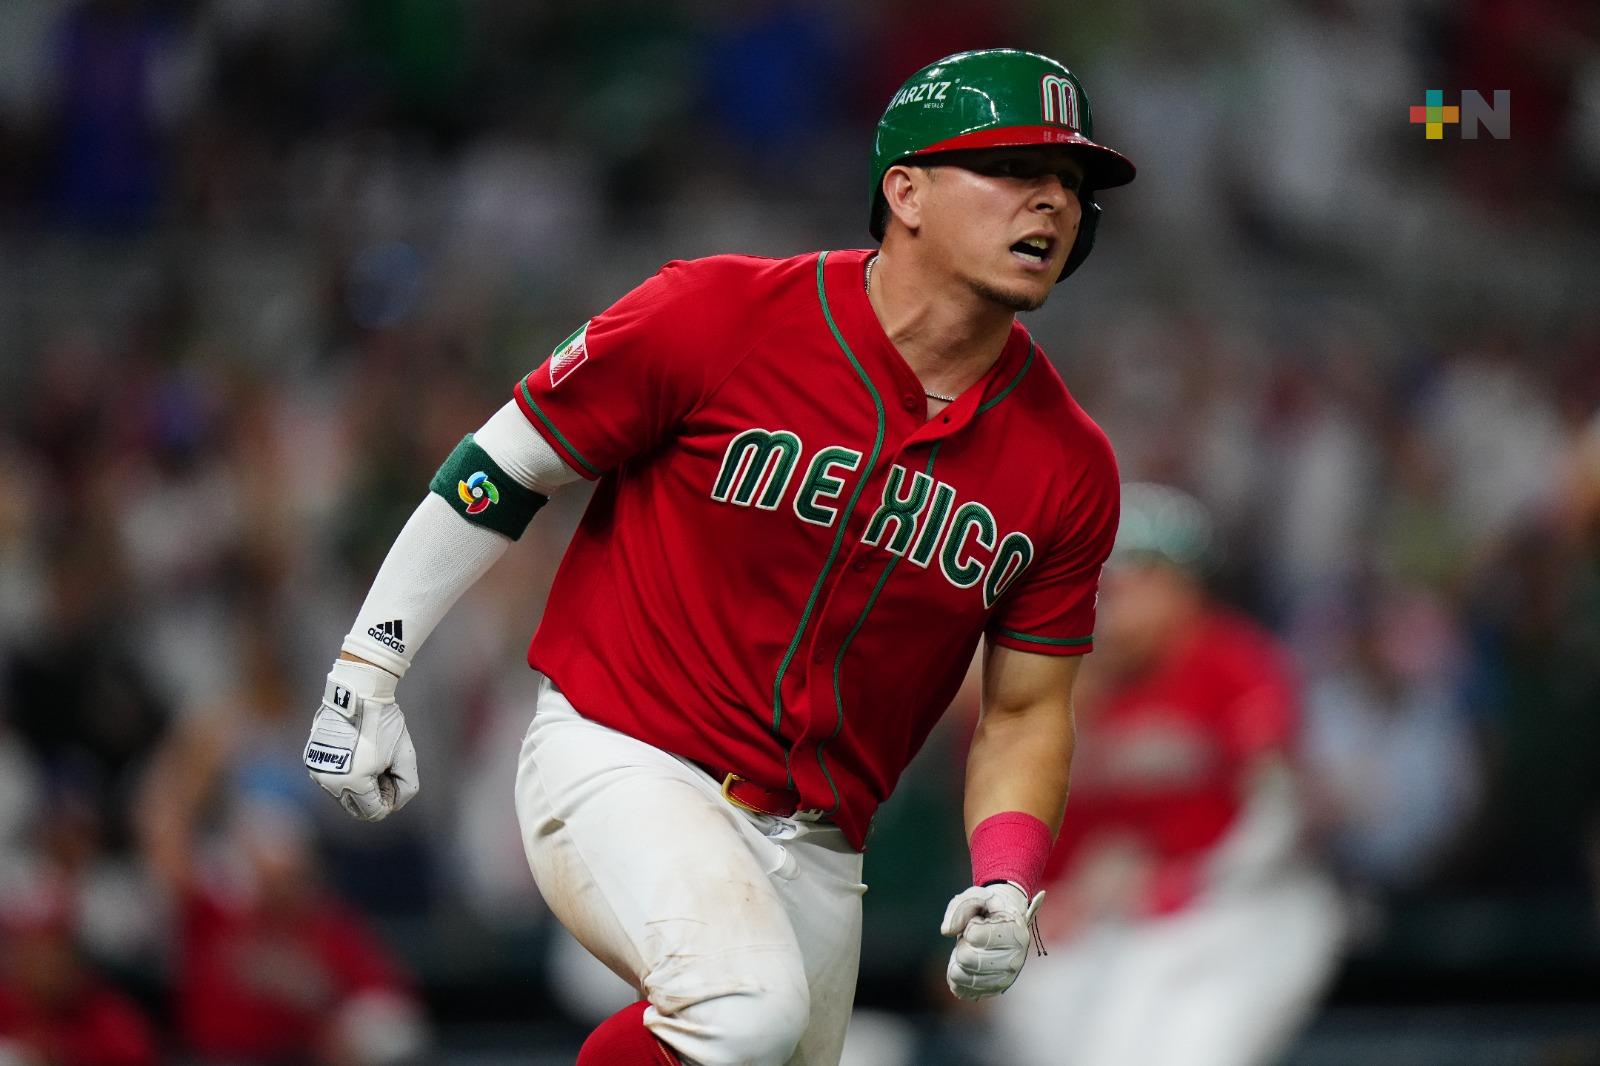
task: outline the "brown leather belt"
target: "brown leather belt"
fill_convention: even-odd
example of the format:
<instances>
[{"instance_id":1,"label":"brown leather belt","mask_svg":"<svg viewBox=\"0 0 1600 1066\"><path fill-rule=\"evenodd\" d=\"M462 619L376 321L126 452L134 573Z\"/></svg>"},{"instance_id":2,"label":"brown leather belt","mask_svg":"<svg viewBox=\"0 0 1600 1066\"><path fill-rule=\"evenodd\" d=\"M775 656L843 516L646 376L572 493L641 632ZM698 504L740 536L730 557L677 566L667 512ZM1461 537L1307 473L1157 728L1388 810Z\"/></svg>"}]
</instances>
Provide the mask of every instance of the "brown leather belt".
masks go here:
<instances>
[{"instance_id":1,"label":"brown leather belt","mask_svg":"<svg viewBox=\"0 0 1600 1066\"><path fill-rule=\"evenodd\" d=\"M797 818L803 820L822 820L822 811L815 809L803 810L799 808L800 796L795 789L771 789L744 778L735 773L720 771L710 766L696 762L698 766L715 780L720 780L722 796L733 805L750 812L783 818Z\"/></svg>"}]
</instances>

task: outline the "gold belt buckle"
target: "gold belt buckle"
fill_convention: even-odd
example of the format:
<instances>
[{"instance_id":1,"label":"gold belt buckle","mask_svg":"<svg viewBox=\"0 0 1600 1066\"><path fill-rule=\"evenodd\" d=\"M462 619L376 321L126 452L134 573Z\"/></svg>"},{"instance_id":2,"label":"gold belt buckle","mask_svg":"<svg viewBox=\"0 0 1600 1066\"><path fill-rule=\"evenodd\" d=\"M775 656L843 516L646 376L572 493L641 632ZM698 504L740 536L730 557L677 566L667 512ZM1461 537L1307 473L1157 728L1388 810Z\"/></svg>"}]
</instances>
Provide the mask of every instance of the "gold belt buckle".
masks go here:
<instances>
[{"instance_id":1,"label":"gold belt buckle","mask_svg":"<svg viewBox=\"0 0 1600 1066\"><path fill-rule=\"evenodd\" d=\"M733 795L731 789L737 783L745 779L734 773L730 772L725 775L721 788L722 797L733 805L748 812L765 815L769 813L752 806Z\"/></svg>"}]
</instances>

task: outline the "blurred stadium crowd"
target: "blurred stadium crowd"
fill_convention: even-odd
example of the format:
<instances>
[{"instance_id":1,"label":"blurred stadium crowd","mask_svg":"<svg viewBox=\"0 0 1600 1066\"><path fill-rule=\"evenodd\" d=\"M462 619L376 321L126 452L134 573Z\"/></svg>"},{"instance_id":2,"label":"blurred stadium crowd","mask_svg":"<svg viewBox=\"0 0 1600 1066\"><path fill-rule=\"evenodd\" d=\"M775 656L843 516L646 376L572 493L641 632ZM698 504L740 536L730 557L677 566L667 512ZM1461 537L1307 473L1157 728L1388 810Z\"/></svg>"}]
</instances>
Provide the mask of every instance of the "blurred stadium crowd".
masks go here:
<instances>
[{"instance_id":1,"label":"blurred stadium crowd","mask_svg":"<svg viewBox=\"0 0 1600 1066\"><path fill-rule=\"evenodd\" d=\"M1018 43L1063 57L1095 93L1097 132L1140 164L1139 182L1108 196L1094 261L1027 323L1117 448L1124 477L1182 485L1211 507L1228 544L1215 591L1268 625L1294 651L1304 693L1300 752L1317 840L1356 916L1333 1004L1595 1000L1600 975L1600 326L1592 278L1600 234L1600 21L1593 6L1560 0L1318 0L1005 7L961 0L529 3L503 0L6 0L0 27L0 1062L464 1061L502 1025L544 1026L557 1044L586 1007L528 877L509 800L513 761L535 683L520 657L582 497L559 498L433 639L402 696L422 758L423 800L383 826L355 825L306 780L298 757L323 674L382 554L444 456L559 339L665 261L730 250L777 255L866 243L868 136L887 96L912 69L958 48ZM958 817L958 738L943 733L912 772L870 851L863 1001L907 1017L939 1009L939 908L965 872ZM1425 141L1407 110L1434 87L1512 90L1512 138Z\"/></svg>"}]
</instances>

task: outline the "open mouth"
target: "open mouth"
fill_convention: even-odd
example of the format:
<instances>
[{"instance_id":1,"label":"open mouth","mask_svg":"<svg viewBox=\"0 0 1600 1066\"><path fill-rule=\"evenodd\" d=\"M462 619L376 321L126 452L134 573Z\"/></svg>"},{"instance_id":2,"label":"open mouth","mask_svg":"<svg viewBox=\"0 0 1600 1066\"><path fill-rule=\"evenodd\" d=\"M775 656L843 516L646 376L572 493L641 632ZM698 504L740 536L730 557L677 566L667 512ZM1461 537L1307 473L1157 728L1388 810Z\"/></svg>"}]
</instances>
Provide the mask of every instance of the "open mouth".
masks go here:
<instances>
[{"instance_id":1,"label":"open mouth","mask_svg":"<svg viewBox=\"0 0 1600 1066\"><path fill-rule=\"evenodd\" d=\"M1010 250L1019 257L1033 264L1042 264L1049 259L1053 250L1053 242L1047 237L1031 237L1018 241L1012 245Z\"/></svg>"}]
</instances>

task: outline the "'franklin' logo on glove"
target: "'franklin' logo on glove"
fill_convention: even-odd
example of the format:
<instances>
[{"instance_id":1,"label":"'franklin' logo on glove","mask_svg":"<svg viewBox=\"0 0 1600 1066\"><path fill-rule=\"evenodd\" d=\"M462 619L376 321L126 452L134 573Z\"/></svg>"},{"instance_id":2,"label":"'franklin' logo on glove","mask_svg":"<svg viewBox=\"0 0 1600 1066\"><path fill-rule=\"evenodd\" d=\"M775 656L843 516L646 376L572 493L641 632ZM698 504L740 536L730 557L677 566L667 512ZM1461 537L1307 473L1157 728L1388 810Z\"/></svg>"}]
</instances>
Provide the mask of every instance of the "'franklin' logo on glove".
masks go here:
<instances>
[{"instance_id":1,"label":"'franklin' logo on glove","mask_svg":"<svg viewBox=\"0 0 1600 1066\"><path fill-rule=\"evenodd\" d=\"M365 821L379 821L406 804L418 791L416 755L405 726L404 715L392 699L396 676L372 664L338 660L329 675L304 753L304 764L319 786L337 799L349 814ZM393 621L394 636L399 637L401 621Z\"/></svg>"},{"instance_id":2,"label":"'franklin' logo on glove","mask_svg":"<svg viewBox=\"0 0 1600 1066\"><path fill-rule=\"evenodd\" d=\"M314 773L341 774L349 770L359 736L358 728L341 714L331 712L317 715L304 755L305 766ZM331 686L331 698L324 703L326 709L329 704L346 711L351 701L351 690L338 686Z\"/></svg>"},{"instance_id":3,"label":"'franklin' logo on glove","mask_svg":"<svg viewBox=\"0 0 1600 1066\"><path fill-rule=\"evenodd\" d=\"M347 769L353 752L348 749L333 748L313 741L309 743L305 753L305 765L314 772L344 773Z\"/></svg>"}]
</instances>

